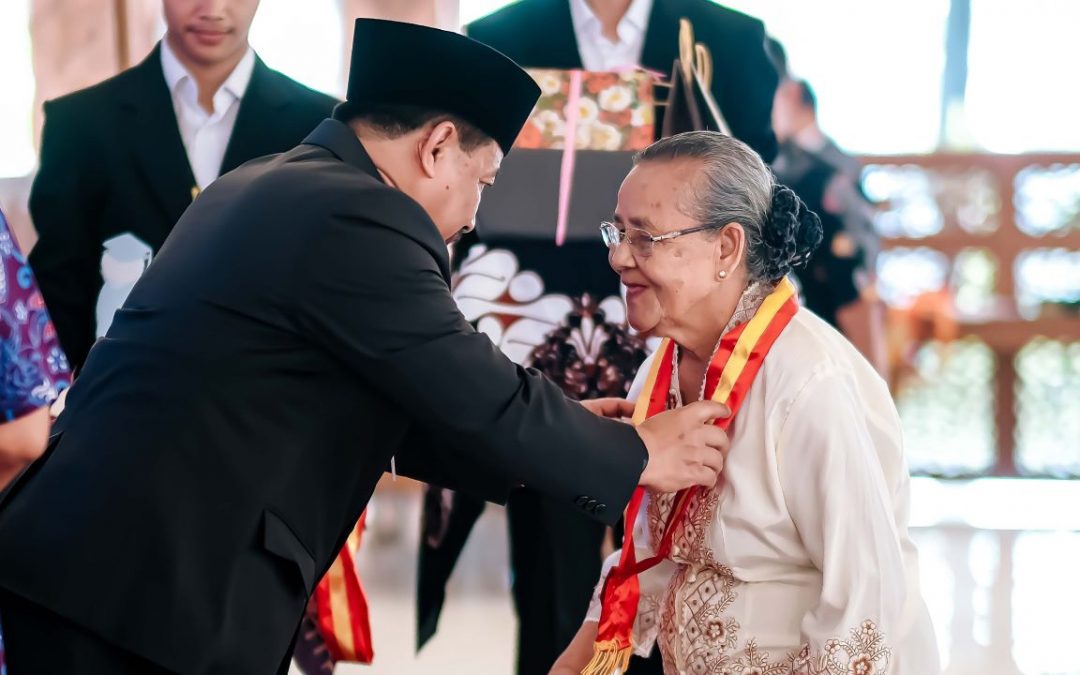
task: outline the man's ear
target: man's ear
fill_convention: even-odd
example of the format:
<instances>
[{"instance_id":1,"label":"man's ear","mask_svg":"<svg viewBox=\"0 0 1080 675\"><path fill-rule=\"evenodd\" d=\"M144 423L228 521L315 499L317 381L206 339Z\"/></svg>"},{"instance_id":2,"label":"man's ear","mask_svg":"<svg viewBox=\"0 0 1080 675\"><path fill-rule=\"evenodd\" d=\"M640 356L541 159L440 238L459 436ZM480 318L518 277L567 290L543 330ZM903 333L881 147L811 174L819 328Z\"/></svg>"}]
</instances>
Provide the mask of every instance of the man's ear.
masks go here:
<instances>
[{"instance_id":1,"label":"man's ear","mask_svg":"<svg viewBox=\"0 0 1080 675\"><path fill-rule=\"evenodd\" d=\"M437 162L451 145L458 143L458 133L455 125L449 121L443 121L433 126L421 139L419 150L421 167L426 176L430 178L434 177Z\"/></svg>"}]
</instances>

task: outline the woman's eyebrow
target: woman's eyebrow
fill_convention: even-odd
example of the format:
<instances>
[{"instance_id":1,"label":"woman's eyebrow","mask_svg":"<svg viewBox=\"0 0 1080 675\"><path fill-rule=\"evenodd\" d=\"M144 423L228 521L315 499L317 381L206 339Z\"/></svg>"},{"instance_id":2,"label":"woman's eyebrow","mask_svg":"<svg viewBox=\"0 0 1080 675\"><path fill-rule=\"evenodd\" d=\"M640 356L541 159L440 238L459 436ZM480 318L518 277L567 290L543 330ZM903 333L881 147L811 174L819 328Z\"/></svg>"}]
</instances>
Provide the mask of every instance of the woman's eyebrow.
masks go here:
<instances>
[{"instance_id":1,"label":"woman's eyebrow","mask_svg":"<svg viewBox=\"0 0 1080 675\"><path fill-rule=\"evenodd\" d=\"M633 217L627 218L617 213L612 216L612 222L616 224L625 226L629 225L634 227L651 231L655 231L649 217Z\"/></svg>"}]
</instances>

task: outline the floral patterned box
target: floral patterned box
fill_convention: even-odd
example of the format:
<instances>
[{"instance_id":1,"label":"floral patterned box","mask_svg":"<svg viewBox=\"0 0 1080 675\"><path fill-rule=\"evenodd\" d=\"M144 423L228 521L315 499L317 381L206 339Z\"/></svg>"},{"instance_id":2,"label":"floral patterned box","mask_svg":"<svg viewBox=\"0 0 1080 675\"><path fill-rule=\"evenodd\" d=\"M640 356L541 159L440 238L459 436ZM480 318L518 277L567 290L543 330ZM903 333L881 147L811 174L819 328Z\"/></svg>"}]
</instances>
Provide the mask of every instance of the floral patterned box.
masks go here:
<instances>
[{"instance_id":1,"label":"floral patterned box","mask_svg":"<svg viewBox=\"0 0 1080 675\"><path fill-rule=\"evenodd\" d=\"M528 69L540 87L541 96L532 114L516 140L515 147L533 149L564 149L567 130L567 103L576 98L578 113L576 121L576 150L634 151L643 149L654 141L654 110L653 75L641 70L630 70L618 73L543 69ZM580 88L572 96L571 86L578 83Z\"/></svg>"}]
</instances>

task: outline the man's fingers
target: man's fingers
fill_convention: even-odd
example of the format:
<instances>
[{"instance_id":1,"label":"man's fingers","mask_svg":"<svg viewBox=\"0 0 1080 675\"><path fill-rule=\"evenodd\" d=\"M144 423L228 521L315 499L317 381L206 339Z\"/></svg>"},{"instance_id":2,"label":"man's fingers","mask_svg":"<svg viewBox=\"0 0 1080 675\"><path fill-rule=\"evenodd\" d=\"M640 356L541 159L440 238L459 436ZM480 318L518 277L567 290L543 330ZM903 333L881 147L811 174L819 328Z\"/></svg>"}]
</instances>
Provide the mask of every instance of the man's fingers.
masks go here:
<instances>
[{"instance_id":1,"label":"man's fingers","mask_svg":"<svg viewBox=\"0 0 1080 675\"><path fill-rule=\"evenodd\" d=\"M710 468L701 466L694 469L694 480L695 484L707 488L713 487L716 483L718 478L718 474L712 471Z\"/></svg>"},{"instance_id":2,"label":"man's fingers","mask_svg":"<svg viewBox=\"0 0 1080 675\"><path fill-rule=\"evenodd\" d=\"M634 411L634 404L624 399L614 398L603 398L581 402L585 407L595 414L605 417L619 419L632 416Z\"/></svg>"},{"instance_id":3,"label":"man's fingers","mask_svg":"<svg viewBox=\"0 0 1080 675\"><path fill-rule=\"evenodd\" d=\"M685 406L684 410L697 422L704 424L708 423L716 419L730 417L730 410L726 405L711 401L698 401Z\"/></svg>"},{"instance_id":4,"label":"man's fingers","mask_svg":"<svg viewBox=\"0 0 1080 675\"><path fill-rule=\"evenodd\" d=\"M632 417L635 409L635 404L625 399L613 398L599 399L603 406L604 414L605 417L619 418Z\"/></svg>"},{"instance_id":5,"label":"man's fingers","mask_svg":"<svg viewBox=\"0 0 1080 675\"><path fill-rule=\"evenodd\" d=\"M713 449L709 448L700 452L698 456L698 462L712 470L715 474L719 474L723 470L724 464L724 454Z\"/></svg>"},{"instance_id":6,"label":"man's fingers","mask_svg":"<svg viewBox=\"0 0 1080 675\"><path fill-rule=\"evenodd\" d=\"M730 445L730 440L728 434L723 430L717 427L711 426L704 426L697 431L696 440L709 447L721 451L725 455Z\"/></svg>"}]
</instances>

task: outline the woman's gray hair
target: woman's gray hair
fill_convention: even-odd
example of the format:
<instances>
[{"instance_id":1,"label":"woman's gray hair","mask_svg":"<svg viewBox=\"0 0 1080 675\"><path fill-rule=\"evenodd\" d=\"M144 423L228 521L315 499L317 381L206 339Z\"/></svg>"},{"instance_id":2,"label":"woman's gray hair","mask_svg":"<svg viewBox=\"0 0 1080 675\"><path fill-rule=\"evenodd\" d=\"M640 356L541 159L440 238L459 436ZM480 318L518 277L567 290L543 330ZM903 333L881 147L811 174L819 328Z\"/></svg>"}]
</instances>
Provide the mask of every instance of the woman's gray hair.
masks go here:
<instances>
[{"instance_id":1,"label":"woman's gray hair","mask_svg":"<svg viewBox=\"0 0 1080 675\"><path fill-rule=\"evenodd\" d=\"M657 141L635 156L635 164L651 161L686 159L695 159L703 162L703 170L697 180L683 192L683 198L677 208L703 225L736 222L743 226L747 240L745 262L751 281L770 280L765 230L768 225L776 180L771 171L758 154L743 142L719 132L694 131L679 134Z\"/></svg>"}]
</instances>

